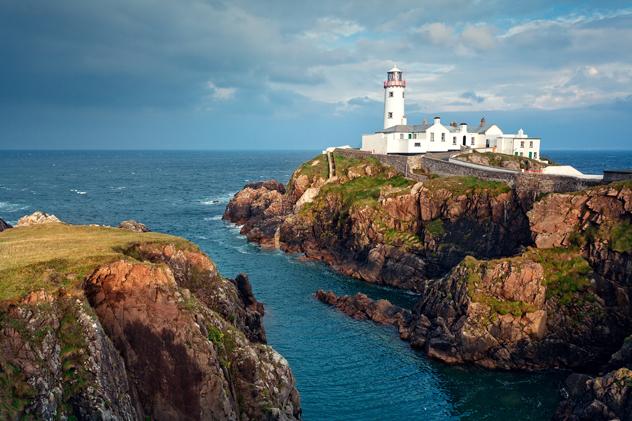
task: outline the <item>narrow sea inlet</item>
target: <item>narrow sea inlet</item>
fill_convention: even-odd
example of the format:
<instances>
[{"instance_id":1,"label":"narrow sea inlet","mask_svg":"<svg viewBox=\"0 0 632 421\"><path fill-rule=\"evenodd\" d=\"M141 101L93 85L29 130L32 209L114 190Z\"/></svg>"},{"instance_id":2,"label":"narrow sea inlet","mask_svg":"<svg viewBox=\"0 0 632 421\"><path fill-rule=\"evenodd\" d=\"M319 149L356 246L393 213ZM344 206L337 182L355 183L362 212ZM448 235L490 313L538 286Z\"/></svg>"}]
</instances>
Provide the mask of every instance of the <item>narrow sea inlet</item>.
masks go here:
<instances>
[{"instance_id":1,"label":"narrow sea inlet","mask_svg":"<svg viewBox=\"0 0 632 421\"><path fill-rule=\"evenodd\" d=\"M404 420L483 419L549 419L559 401L559 387L565 373L516 373L491 371L468 367L450 367L430 360L401 341L393 329L364 321L355 321L315 300L313 293L318 289L332 290L339 294L365 293L374 298L386 298L401 306L411 306L416 297L405 292L372 286L334 273L323 264L303 261L300 257L260 249L239 235L239 228L221 221L221 216L230 197L247 182L273 178L285 182L297 166L318 152L135 152L4 152L0 158L0 217L14 223L22 215L41 209L72 223L114 225L124 219L137 219L155 230L185 237L200 245L228 277L243 272L249 273L256 297L266 305L265 322L269 343L288 360L296 377L306 420L374 420L387 418ZM587 172L598 172L604 167L630 166L631 154L592 152L592 155L549 153L555 160L574 165Z\"/></svg>"}]
</instances>

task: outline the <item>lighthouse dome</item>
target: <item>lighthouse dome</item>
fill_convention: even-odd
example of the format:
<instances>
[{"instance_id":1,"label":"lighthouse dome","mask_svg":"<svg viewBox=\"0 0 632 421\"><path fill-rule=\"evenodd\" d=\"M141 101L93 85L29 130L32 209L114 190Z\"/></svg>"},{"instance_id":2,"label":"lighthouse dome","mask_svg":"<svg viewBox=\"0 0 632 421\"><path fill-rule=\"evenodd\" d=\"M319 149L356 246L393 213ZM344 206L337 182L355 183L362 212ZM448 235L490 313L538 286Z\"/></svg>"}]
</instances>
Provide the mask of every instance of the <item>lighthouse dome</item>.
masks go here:
<instances>
[{"instance_id":1,"label":"lighthouse dome","mask_svg":"<svg viewBox=\"0 0 632 421\"><path fill-rule=\"evenodd\" d=\"M387 72L401 72L401 70L395 65L394 64L393 68L392 68Z\"/></svg>"}]
</instances>

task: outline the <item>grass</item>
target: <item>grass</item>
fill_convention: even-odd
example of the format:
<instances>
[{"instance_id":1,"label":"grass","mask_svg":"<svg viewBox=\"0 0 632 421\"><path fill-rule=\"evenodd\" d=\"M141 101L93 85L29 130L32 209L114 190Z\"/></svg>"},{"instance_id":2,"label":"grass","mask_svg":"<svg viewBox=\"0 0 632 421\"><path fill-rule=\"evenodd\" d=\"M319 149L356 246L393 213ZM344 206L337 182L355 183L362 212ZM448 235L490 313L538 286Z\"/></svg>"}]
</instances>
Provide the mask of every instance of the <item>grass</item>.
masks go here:
<instances>
[{"instance_id":1,"label":"grass","mask_svg":"<svg viewBox=\"0 0 632 421\"><path fill-rule=\"evenodd\" d=\"M142 242L151 243L171 243L186 249L198 249L193 244L180 238L158 233L136 233L116 228L59 224L44 224L6 230L0 233L0 301L18 299L35 290L53 291L63 287L67 289L78 286L87 275L100 265L121 259L130 259L124 252L133 244Z\"/></svg>"},{"instance_id":2,"label":"grass","mask_svg":"<svg viewBox=\"0 0 632 421\"><path fill-rule=\"evenodd\" d=\"M624 221L618 223L611 228L609 237L610 243L612 249L618 252L625 253L632 253L632 224L628 221Z\"/></svg>"},{"instance_id":3,"label":"grass","mask_svg":"<svg viewBox=\"0 0 632 421\"><path fill-rule=\"evenodd\" d=\"M572 248L568 249L558 248L552 249L531 249L527 252L526 256L541 264L544 270L545 284L547 288L547 298L557 298L561 305L566 305L576 302L580 302L578 295L589 287L592 274L592 270L589 264L581 255L578 249Z\"/></svg>"},{"instance_id":4,"label":"grass","mask_svg":"<svg viewBox=\"0 0 632 421\"><path fill-rule=\"evenodd\" d=\"M335 165L336 175L339 176L343 175L347 175L349 169L356 166L361 165L371 165L376 167L381 170L383 167L381 163L377 159L373 157L355 158L351 157L347 157L343 155L338 153L334 153L333 156Z\"/></svg>"},{"instance_id":5,"label":"grass","mask_svg":"<svg viewBox=\"0 0 632 421\"><path fill-rule=\"evenodd\" d=\"M441 219L435 219L426 224L425 227L426 231L431 234L435 238L443 236L445 234L445 230L443 222Z\"/></svg>"},{"instance_id":6,"label":"grass","mask_svg":"<svg viewBox=\"0 0 632 421\"><path fill-rule=\"evenodd\" d=\"M490 180L485 180L471 176L450 176L431 179L424 182L424 186L431 190L437 190L444 189L449 191L455 195L460 195L486 192L494 196L511 191L511 187L507 184L503 182Z\"/></svg>"},{"instance_id":7,"label":"grass","mask_svg":"<svg viewBox=\"0 0 632 421\"><path fill-rule=\"evenodd\" d=\"M297 171L296 176L305 175L310 179L321 177L327 180L329 170L327 156L323 154L319 154L319 155L302 164Z\"/></svg>"},{"instance_id":8,"label":"grass","mask_svg":"<svg viewBox=\"0 0 632 421\"><path fill-rule=\"evenodd\" d=\"M389 186L395 188L402 188L411 186L414 182L400 175L390 178L386 178L382 176L370 177L366 176L356 178L344 184L328 184L321 189L321 194L338 194L340 195L344 205L348 210L352 205L360 203L367 204L376 203L380 196L381 187Z\"/></svg>"}]
</instances>

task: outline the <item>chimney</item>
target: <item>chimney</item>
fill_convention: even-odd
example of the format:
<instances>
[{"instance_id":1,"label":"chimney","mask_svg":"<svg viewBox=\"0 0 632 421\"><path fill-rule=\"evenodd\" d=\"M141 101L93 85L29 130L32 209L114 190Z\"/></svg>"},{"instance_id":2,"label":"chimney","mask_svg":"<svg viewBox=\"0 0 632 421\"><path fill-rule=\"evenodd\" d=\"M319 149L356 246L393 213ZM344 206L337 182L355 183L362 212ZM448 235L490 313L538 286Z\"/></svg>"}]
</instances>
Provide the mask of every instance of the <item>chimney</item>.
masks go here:
<instances>
[{"instance_id":1,"label":"chimney","mask_svg":"<svg viewBox=\"0 0 632 421\"><path fill-rule=\"evenodd\" d=\"M450 126L456 128L457 126L457 125L456 121L452 121L450 124Z\"/></svg>"},{"instance_id":2,"label":"chimney","mask_svg":"<svg viewBox=\"0 0 632 421\"><path fill-rule=\"evenodd\" d=\"M463 132L467 132L467 126L469 126L465 123L460 123L460 131Z\"/></svg>"},{"instance_id":3,"label":"chimney","mask_svg":"<svg viewBox=\"0 0 632 421\"><path fill-rule=\"evenodd\" d=\"M484 127L486 123L486 121L484 117L482 119L481 117L480 123L480 127Z\"/></svg>"},{"instance_id":4,"label":"chimney","mask_svg":"<svg viewBox=\"0 0 632 421\"><path fill-rule=\"evenodd\" d=\"M434 124L440 124L440 117L436 116L435 118L434 116Z\"/></svg>"}]
</instances>

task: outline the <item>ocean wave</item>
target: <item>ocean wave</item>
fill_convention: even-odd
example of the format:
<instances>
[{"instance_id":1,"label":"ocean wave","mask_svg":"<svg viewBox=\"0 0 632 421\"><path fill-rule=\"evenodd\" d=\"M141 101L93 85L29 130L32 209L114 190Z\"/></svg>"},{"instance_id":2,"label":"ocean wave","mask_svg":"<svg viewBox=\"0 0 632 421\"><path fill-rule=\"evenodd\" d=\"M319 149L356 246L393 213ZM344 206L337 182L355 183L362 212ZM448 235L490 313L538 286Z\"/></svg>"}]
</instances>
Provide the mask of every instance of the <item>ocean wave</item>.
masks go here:
<instances>
[{"instance_id":1,"label":"ocean wave","mask_svg":"<svg viewBox=\"0 0 632 421\"><path fill-rule=\"evenodd\" d=\"M75 189L71 189L70 191L80 195L86 195L87 193L86 191L82 191Z\"/></svg>"},{"instance_id":2,"label":"ocean wave","mask_svg":"<svg viewBox=\"0 0 632 421\"><path fill-rule=\"evenodd\" d=\"M25 210L30 208L30 206L11 203L9 202L4 202L0 201L0 211L7 212L16 212Z\"/></svg>"},{"instance_id":3,"label":"ocean wave","mask_svg":"<svg viewBox=\"0 0 632 421\"><path fill-rule=\"evenodd\" d=\"M206 217L202 219L205 221L218 221L222 219L222 215L214 215L216 216Z\"/></svg>"},{"instance_id":4,"label":"ocean wave","mask_svg":"<svg viewBox=\"0 0 632 421\"><path fill-rule=\"evenodd\" d=\"M110 189L112 190L121 191L119 190L124 190L128 187L124 186L111 186Z\"/></svg>"},{"instance_id":5,"label":"ocean wave","mask_svg":"<svg viewBox=\"0 0 632 421\"><path fill-rule=\"evenodd\" d=\"M211 197L200 199L200 203L204 205L213 205L224 204L228 203L230 199L233 195L235 193L223 193L223 194Z\"/></svg>"}]
</instances>

